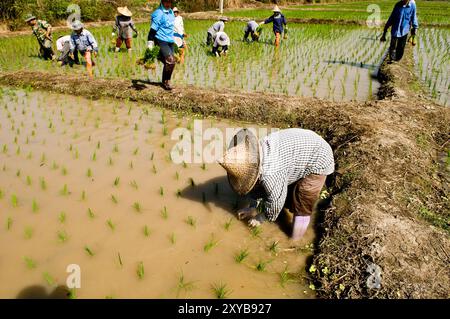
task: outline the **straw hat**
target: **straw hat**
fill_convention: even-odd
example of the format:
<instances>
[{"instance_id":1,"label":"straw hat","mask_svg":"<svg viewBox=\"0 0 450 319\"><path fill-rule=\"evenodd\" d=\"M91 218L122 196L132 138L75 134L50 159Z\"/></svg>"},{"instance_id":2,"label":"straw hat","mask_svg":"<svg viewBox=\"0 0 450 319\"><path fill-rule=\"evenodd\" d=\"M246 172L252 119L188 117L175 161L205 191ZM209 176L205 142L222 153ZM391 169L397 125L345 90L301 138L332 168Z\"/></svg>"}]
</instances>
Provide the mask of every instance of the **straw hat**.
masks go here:
<instances>
[{"instance_id":1,"label":"straw hat","mask_svg":"<svg viewBox=\"0 0 450 319\"><path fill-rule=\"evenodd\" d=\"M82 22L78 20L75 20L71 26L71 29L76 31L82 29L84 26Z\"/></svg>"},{"instance_id":2,"label":"straw hat","mask_svg":"<svg viewBox=\"0 0 450 319\"><path fill-rule=\"evenodd\" d=\"M123 7L118 7L117 9L118 13L124 16L130 17L132 16L132 12L127 8L127 6Z\"/></svg>"},{"instance_id":3,"label":"straw hat","mask_svg":"<svg viewBox=\"0 0 450 319\"><path fill-rule=\"evenodd\" d=\"M36 18L35 16L31 14L27 14L25 18L25 22L28 22L36 19Z\"/></svg>"},{"instance_id":4,"label":"straw hat","mask_svg":"<svg viewBox=\"0 0 450 319\"><path fill-rule=\"evenodd\" d=\"M280 8L276 5L273 10L273 12L281 12Z\"/></svg>"},{"instance_id":5,"label":"straw hat","mask_svg":"<svg viewBox=\"0 0 450 319\"><path fill-rule=\"evenodd\" d=\"M233 190L240 195L246 195L251 191L259 178L261 155L259 142L254 134L249 129L243 129L236 134L231 142L228 150L219 163L227 172L229 182Z\"/></svg>"},{"instance_id":6,"label":"straw hat","mask_svg":"<svg viewBox=\"0 0 450 319\"><path fill-rule=\"evenodd\" d=\"M178 8L176 7L174 7L173 10L173 12L179 12Z\"/></svg>"},{"instance_id":7,"label":"straw hat","mask_svg":"<svg viewBox=\"0 0 450 319\"><path fill-rule=\"evenodd\" d=\"M217 38L217 41L220 46L222 46L229 45L230 43L228 35L224 32L219 32L221 33L216 34Z\"/></svg>"}]
</instances>

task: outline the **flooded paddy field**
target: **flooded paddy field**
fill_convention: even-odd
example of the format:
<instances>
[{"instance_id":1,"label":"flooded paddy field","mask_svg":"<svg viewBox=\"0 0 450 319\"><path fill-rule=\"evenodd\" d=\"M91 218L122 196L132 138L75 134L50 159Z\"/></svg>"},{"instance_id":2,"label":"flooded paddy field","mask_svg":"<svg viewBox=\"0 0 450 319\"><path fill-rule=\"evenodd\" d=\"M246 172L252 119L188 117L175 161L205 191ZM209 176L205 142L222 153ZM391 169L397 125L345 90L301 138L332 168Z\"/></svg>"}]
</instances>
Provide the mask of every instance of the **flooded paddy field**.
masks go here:
<instances>
[{"instance_id":1,"label":"flooded paddy field","mask_svg":"<svg viewBox=\"0 0 450 319\"><path fill-rule=\"evenodd\" d=\"M215 21L203 21L185 20L188 47L185 64L176 66L173 78L175 85L190 85L218 89L227 88L250 92L269 92L308 97L315 97L333 101L369 100L375 97L380 83L374 78L387 48L387 43L379 43L379 30L356 26L290 24L288 39L282 41L281 47L277 49L273 45L274 38L271 26L265 25L259 43L246 43L242 41L246 22L228 22L225 30L232 40L228 57L217 58L210 55L210 48L206 47L206 30ZM116 77L157 82L161 80L162 63L158 63L156 70L147 70L136 63L145 50L148 24L138 24L139 37L133 40L134 51L130 54L126 52L115 53L110 50L113 42L110 27L90 28L99 43L100 51L94 72L96 77L109 78ZM4 72L24 69L85 74L84 68L78 66L61 68L54 64L37 59L37 41L30 35L0 40L0 71ZM66 33L58 32L55 38ZM10 50L11 45L18 50Z\"/></svg>"},{"instance_id":2,"label":"flooded paddy field","mask_svg":"<svg viewBox=\"0 0 450 319\"><path fill-rule=\"evenodd\" d=\"M313 297L304 268L306 260L311 253L314 234L311 228L303 241L293 246L278 224L268 224L252 230L234 217L233 210L240 204L229 187L223 169L217 164L175 164L171 159L171 151L178 140L171 139L175 128L186 128L192 132L195 119L125 101L103 100L96 101L71 96L2 88L0 102L0 270L0 298L16 298L35 285L50 292L56 287L66 285L67 265L79 265L81 272L81 288L72 291L72 298L208 298L221 297L244 298L292 298ZM229 127L238 127L244 124L213 119L203 120L203 128L215 127L222 131Z\"/></svg>"}]
</instances>

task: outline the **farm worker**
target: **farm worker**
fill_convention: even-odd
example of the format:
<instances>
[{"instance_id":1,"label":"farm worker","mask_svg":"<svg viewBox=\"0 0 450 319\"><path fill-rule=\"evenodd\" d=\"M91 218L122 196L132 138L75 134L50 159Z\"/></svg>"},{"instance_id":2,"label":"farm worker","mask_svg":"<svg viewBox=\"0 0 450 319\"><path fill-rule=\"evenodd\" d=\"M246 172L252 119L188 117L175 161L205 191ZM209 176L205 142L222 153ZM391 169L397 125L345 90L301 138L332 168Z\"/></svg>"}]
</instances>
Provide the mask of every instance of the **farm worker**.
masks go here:
<instances>
[{"instance_id":1,"label":"farm worker","mask_svg":"<svg viewBox=\"0 0 450 319\"><path fill-rule=\"evenodd\" d=\"M245 29L244 38L244 42L247 41L248 41L248 36L250 35L253 41L258 41L259 39L260 34L257 31L259 25L256 21L252 20L248 22Z\"/></svg>"},{"instance_id":2,"label":"farm worker","mask_svg":"<svg viewBox=\"0 0 450 319\"><path fill-rule=\"evenodd\" d=\"M162 0L160 6L151 14L151 27L148 36L148 48L153 49L156 44L160 49L159 57L158 58L164 65L162 77L162 87L166 90L171 90L173 89L170 83L171 78L176 62L174 55L174 24L175 16L172 9L172 0Z\"/></svg>"},{"instance_id":3,"label":"farm worker","mask_svg":"<svg viewBox=\"0 0 450 319\"><path fill-rule=\"evenodd\" d=\"M403 56L408 34L411 28L411 35L415 37L418 26L418 21L416 13L416 5L414 1L406 0L401 0L395 4L394 8L384 28L384 31L380 41L386 41L386 34L389 28L391 28L391 38L389 50L389 63L396 61L400 61Z\"/></svg>"},{"instance_id":4,"label":"farm worker","mask_svg":"<svg viewBox=\"0 0 450 319\"><path fill-rule=\"evenodd\" d=\"M38 41L40 48L40 56L46 60L51 59L53 60L56 57L52 48L52 26L47 22L43 20L38 20L34 15L28 14L25 21L28 25L32 27L32 31Z\"/></svg>"},{"instance_id":5,"label":"farm worker","mask_svg":"<svg viewBox=\"0 0 450 319\"><path fill-rule=\"evenodd\" d=\"M115 19L115 22L112 35L113 37L117 35L116 46L115 51L118 52L120 51L120 47L124 41L129 53L132 49L132 32L134 31L135 38L138 36L138 32L131 17L132 17L132 12L126 7L117 7L118 14Z\"/></svg>"},{"instance_id":6,"label":"farm worker","mask_svg":"<svg viewBox=\"0 0 450 319\"><path fill-rule=\"evenodd\" d=\"M57 57L58 64L62 66L68 64L72 66L74 64L79 64L78 54L78 50L75 50L73 55L74 57L73 61L70 56L70 41L71 37L70 35L66 35L58 38L56 42L57 51L60 52L58 59Z\"/></svg>"},{"instance_id":7,"label":"farm worker","mask_svg":"<svg viewBox=\"0 0 450 319\"><path fill-rule=\"evenodd\" d=\"M224 32L220 32L216 33L212 51L213 54L218 57L222 54L227 56L228 48L230 45L230 39L226 33ZM222 48L221 49L221 50L218 49Z\"/></svg>"},{"instance_id":8,"label":"farm worker","mask_svg":"<svg viewBox=\"0 0 450 319\"><path fill-rule=\"evenodd\" d=\"M207 33L207 44L208 46L212 44L213 44L215 37L218 32L223 32L225 29L225 24L228 20L228 18L226 17L221 17L220 16L219 21L215 22L208 30Z\"/></svg>"},{"instance_id":9,"label":"farm worker","mask_svg":"<svg viewBox=\"0 0 450 319\"><path fill-rule=\"evenodd\" d=\"M273 31L275 35L276 39L275 40L275 45L277 48L280 44L280 40L282 34L284 30L284 26L288 25L287 24L287 21L285 17L281 12L281 11L277 5L276 5L272 12L274 12L272 16L267 19L263 22L260 24L264 24L273 23Z\"/></svg>"},{"instance_id":10,"label":"farm worker","mask_svg":"<svg viewBox=\"0 0 450 319\"><path fill-rule=\"evenodd\" d=\"M86 67L90 78L93 78L92 68L95 64L92 58L92 56L96 57L98 53L98 47L97 42L93 36L88 30L84 29L84 25L77 19L72 25L72 31L70 42L70 58L75 59L74 55L76 50L81 53L84 58L86 62Z\"/></svg>"},{"instance_id":11,"label":"farm worker","mask_svg":"<svg viewBox=\"0 0 450 319\"><path fill-rule=\"evenodd\" d=\"M256 207L245 208L238 211L238 219L247 219L249 226L256 227L265 221L275 221L284 207L294 214L291 239L298 240L303 236L310 222L310 218L316 202L319 198L321 190L325 183L326 177L334 172L334 161L333 152L329 144L320 136L313 131L297 128L291 128L272 133L258 141L255 135L248 129L241 130L234 137L229 149L219 163L227 172L229 182L233 190L240 195L250 194L255 199L261 199L259 214Z\"/></svg>"},{"instance_id":12,"label":"farm worker","mask_svg":"<svg viewBox=\"0 0 450 319\"><path fill-rule=\"evenodd\" d=\"M181 16L177 7L174 7L173 10L175 16L174 25L174 40L179 49L180 55L180 63L183 64L184 62L185 51L186 47L186 43L184 39L187 35L185 33L183 18Z\"/></svg>"}]
</instances>

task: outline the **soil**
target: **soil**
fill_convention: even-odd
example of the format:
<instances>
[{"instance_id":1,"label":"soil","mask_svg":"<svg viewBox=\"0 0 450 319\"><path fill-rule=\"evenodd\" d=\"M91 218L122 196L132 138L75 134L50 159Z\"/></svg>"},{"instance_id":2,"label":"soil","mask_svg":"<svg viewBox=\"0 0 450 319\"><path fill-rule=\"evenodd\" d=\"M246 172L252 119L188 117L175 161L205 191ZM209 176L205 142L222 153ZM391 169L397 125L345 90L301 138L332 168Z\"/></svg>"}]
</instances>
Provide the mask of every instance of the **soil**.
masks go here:
<instances>
[{"instance_id":1,"label":"soil","mask_svg":"<svg viewBox=\"0 0 450 319\"><path fill-rule=\"evenodd\" d=\"M41 89L65 94L82 95L91 98L109 97L134 100L181 112L270 124L284 127L297 126L314 130L321 134L333 146L338 170L328 182L332 196L329 204L318 217L318 237L315 254L311 262L318 269L311 273L319 298L448 298L450 294L450 253L448 184L445 176L449 174L448 159L443 165L442 154L448 154L450 118L450 109L431 102L415 79L413 72L412 49L408 47L402 62L390 65L383 63L380 70L381 77L380 100L363 102L336 102L271 94L249 93L227 90L219 92L193 87L179 87L170 93L163 92L159 86L147 83L133 83L123 80L97 79L91 82L86 78L26 71L1 74L0 84ZM381 271L380 288L373 288L366 282L374 277L370 268L379 266Z\"/></svg>"}]
</instances>

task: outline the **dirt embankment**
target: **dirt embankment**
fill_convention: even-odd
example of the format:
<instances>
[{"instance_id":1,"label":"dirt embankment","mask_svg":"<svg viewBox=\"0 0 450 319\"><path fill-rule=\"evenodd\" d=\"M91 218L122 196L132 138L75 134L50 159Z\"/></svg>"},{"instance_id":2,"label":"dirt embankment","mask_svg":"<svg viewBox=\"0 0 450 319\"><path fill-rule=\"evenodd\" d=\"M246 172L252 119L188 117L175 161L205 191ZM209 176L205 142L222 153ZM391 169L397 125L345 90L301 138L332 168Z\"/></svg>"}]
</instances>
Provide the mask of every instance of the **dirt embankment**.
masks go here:
<instances>
[{"instance_id":1,"label":"dirt embankment","mask_svg":"<svg viewBox=\"0 0 450 319\"><path fill-rule=\"evenodd\" d=\"M443 164L439 159L449 146L450 109L435 104L426 99L412 72L412 51L408 48L403 62L391 65L383 64L381 68L383 99L378 101L341 103L271 94L249 93L227 90L219 92L191 87L179 87L171 93L164 92L156 85L117 79L97 79L91 82L85 77L24 71L0 75L0 84L48 90L61 93L87 96L95 99L104 97L135 100L176 111L284 126L299 126L317 131L329 141L335 152L337 171L330 180L332 195L331 205L320 217L319 237L312 262L317 270L312 273L319 297L359 298L367 297L414 298L435 297L447 299L450 295L450 255L449 210L448 162ZM377 277L376 269L380 270L380 289L375 288L366 281Z\"/></svg>"}]
</instances>

